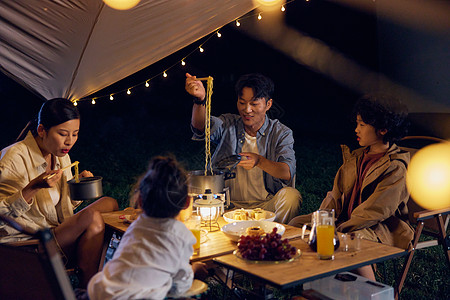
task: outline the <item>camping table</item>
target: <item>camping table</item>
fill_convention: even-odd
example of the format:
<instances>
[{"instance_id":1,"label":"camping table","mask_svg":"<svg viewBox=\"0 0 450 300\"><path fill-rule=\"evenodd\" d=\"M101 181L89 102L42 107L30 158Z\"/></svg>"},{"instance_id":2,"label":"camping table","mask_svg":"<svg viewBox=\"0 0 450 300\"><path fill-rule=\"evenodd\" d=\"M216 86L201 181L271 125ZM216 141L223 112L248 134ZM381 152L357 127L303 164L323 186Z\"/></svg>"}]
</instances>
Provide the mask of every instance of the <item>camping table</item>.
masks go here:
<instances>
[{"instance_id":1,"label":"camping table","mask_svg":"<svg viewBox=\"0 0 450 300\"><path fill-rule=\"evenodd\" d=\"M224 233L217 229L216 231L208 232L206 241L201 244L199 254L193 255L191 258L191 262L206 261L219 256L231 253L237 248L237 244L231 241ZM114 232L119 235L121 235L128 229L129 224L118 218L121 215L127 214L123 211L115 211L117 212L104 213L102 214L105 224L105 237L100 269L102 268L108 246ZM293 239L301 236L302 229L288 225L284 225L286 229L283 238ZM223 217L219 217L218 222L221 227L226 224L227 224Z\"/></svg>"},{"instance_id":2,"label":"camping table","mask_svg":"<svg viewBox=\"0 0 450 300\"><path fill-rule=\"evenodd\" d=\"M335 260L319 260L316 252L312 251L306 242L302 239L290 240L291 245L295 246L302 251L301 256L295 260L290 262L274 264L275 263L253 263L239 258L232 254L224 255L213 259L217 264L230 270L250 276L264 284L270 285L280 289L284 289L342 272L352 270L364 266L402 256L408 253L403 249L398 248L367 240L361 240L361 250L354 252L345 252L338 249L335 253Z\"/></svg>"}]
</instances>

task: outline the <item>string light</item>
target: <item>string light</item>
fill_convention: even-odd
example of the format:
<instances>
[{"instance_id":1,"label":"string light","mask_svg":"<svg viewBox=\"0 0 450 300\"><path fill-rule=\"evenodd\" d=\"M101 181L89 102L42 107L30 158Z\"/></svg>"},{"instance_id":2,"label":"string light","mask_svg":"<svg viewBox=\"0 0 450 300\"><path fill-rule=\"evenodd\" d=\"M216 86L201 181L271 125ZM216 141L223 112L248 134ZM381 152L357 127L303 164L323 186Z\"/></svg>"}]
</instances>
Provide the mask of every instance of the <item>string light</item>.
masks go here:
<instances>
[{"instance_id":1,"label":"string light","mask_svg":"<svg viewBox=\"0 0 450 300\"><path fill-rule=\"evenodd\" d=\"M186 65L185 59L196 52L195 49L182 59L168 68L164 71L163 71L162 75L165 79L168 77L167 71L169 70L179 63L183 66L187 66ZM222 34L218 30L214 33L210 34L210 35L197 49L202 53L205 51L203 45L210 40L213 36L217 36L218 38L222 38ZM129 95L131 95L131 89L143 84L147 88L150 86L149 81L158 76L162 73L159 73L150 78L145 81L135 85L126 89L126 92ZM96 104L95 99L104 98L108 97L108 95L99 96L92 98L86 98L78 99L73 101L73 105L76 106L78 105L78 101L80 100L82 101L92 99L92 104ZM121 93L125 91L125 89L120 91L109 94L109 98L112 102L114 99L113 95ZM295 0L291 0L280 6L283 13L286 9L285 5L289 4ZM248 14L245 16L241 17L241 19L252 18L256 16L256 13L252 14ZM235 19L235 24L237 27L241 26L239 19ZM257 13L257 19L260 20L262 19L262 13ZM309 2L309 0L304 1Z\"/></svg>"}]
</instances>

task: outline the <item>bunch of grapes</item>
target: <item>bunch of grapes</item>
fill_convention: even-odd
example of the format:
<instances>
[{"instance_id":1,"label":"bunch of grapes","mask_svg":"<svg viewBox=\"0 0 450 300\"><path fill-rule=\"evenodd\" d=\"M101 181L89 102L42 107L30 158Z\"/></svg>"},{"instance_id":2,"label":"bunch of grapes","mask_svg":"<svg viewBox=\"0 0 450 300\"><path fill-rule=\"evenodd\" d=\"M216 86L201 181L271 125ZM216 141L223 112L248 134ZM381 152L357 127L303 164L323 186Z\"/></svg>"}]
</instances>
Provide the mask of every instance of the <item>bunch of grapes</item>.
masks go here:
<instances>
[{"instance_id":1,"label":"bunch of grapes","mask_svg":"<svg viewBox=\"0 0 450 300\"><path fill-rule=\"evenodd\" d=\"M277 233L277 228L275 227L272 232L265 235L259 236L241 236L239 240L238 246L238 250L242 257L246 259L253 260L265 260L270 261L291 259L297 253L297 249L289 244L288 239L281 239L281 235Z\"/></svg>"}]
</instances>

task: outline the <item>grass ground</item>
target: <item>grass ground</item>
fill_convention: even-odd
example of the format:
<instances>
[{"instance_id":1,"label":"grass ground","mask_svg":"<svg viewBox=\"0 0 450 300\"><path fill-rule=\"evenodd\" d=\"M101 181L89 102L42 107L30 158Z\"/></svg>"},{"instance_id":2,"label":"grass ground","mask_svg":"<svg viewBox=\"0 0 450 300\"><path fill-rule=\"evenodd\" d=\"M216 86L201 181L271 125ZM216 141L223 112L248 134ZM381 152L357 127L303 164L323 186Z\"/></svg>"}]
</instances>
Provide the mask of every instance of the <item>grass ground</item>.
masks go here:
<instances>
[{"instance_id":1,"label":"grass ground","mask_svg":"<svg viewBox=\"0 0 450 300\"><path fill-rule=\"evenodd\" d=\"M122 209L128 206L128 197L133 185L146 168L148 162L152 156L170 153L183 163L187 170L203 169L204 155L204 144L189 140L191 135L188 125L179 126L180 123L189 124L188 116L180 122L163 122L156 114L152 115L147 112L140 115L132 114L133 119L128 120L111 114L101 119L89 116L82 112L83 120L80 140L71 154L71 159L80 161L80 170L87 169L104 178L103 182L104 194L114 197L118 200ZM302 215L317 210L326 192L331 189L335 174L342 162L339 144L343 140L339 137L331 138L327 137L313 138L302 136L296 136L295 148L297 160L297 169L296 186L303 196ZM417 251L400 299L450 299L450 272L441 249L435 247L428 250ZM394 285L396 275L400 272L403 259L396 259L395 264L391 261L378 267L377 279L385 284ZM284 292L276 291L276 298L287 299L297 291ZM120 111L122 116L128 112ZM214 293L220 289L214 289Z\"/></svg>"}]
</instances>

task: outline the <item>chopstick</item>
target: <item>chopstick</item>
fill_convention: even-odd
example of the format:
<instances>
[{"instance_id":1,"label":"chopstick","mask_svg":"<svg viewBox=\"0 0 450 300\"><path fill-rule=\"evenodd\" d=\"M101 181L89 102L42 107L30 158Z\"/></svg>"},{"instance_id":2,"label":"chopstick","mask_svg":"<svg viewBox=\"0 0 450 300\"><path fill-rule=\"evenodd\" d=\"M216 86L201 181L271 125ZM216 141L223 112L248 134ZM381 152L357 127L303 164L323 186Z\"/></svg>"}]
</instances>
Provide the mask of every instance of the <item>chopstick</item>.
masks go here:
<instances>
[{"instance_id":1,"label":"chopstick","mask_svg":"<svg viewBox=\"0 0 450 300\"><path fill-rule=\"evenodd\" d=\"M208 77L204 77L202 78L196 78L196 80L203 81L207 80L210 78Z\"/></svg>"},{"instance_id":2,"label":"chopstick","mask_svg":"<svg viewBox=\"0 0 450 300\"><path fill-rule=\"evenodd\" d=\"M72 164L61 169L59 170L63 171L76 165L80 163L77 161L73 162ZM43 178L44 180L49 179L55 176L58 173L54 173L52 174L51 174L47 176L46 176Z\"/></svg>"}]
</instances>

